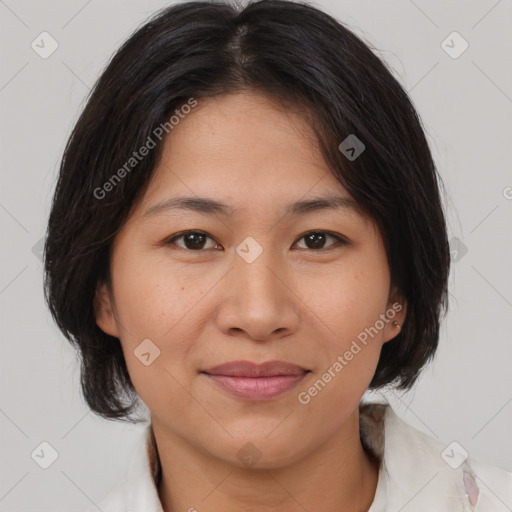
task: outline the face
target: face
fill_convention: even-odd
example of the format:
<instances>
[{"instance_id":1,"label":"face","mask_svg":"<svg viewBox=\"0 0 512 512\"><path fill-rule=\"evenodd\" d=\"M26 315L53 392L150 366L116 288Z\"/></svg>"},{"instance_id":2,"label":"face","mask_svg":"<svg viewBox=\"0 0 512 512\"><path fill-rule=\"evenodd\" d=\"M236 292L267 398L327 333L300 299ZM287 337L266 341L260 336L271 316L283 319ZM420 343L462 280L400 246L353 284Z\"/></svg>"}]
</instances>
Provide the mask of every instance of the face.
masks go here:
<instances>
[{"instance_id":1,"label":"face","mask_svg":"<svg viewBox=\"0 0 512 512\"><path fill-rule=\"evenodd\" d=\"M148 187L114 242L111 261L112 289L101 284L96 319L102 330L120 339L131 379L139 396L150 409L153 424L200 451L239 465L237 453L250 440L261 452L260 466L274 467L303 457L337 434L354 413L376 370L382 344L399 334L393 320L402 325L406 305L390 292L390 275L383 242L373 222L358 211L350 196L332 175L314 142L308 125L294 114L284 112L262 96L246 92L203 100L173 128L165 142L161 158ZM204 373L218 365L241 360L259 363L278 360L301 368L295 373L285 368L279 377L228 377ZM189 202L186 209L169 202L183 196L208 199L226 205L227 212ZM334 208L307 208L294 203L335 196L342 198Z\"/></svg>"}]
</instances>

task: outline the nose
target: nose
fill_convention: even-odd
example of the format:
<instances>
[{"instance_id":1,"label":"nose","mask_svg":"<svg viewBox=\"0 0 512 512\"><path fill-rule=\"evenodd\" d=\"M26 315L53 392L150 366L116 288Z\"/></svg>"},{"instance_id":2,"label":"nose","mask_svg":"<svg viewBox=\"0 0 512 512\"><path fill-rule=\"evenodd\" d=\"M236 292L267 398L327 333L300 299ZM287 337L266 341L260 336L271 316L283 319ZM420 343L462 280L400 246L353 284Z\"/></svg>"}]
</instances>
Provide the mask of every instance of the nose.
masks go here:
<instances>
[{"instance_id":1,"label":"nose","mask_svg":"<svg viewBox=\"0 0 512 512\"><path fill-rule=\"evenodd\" d=\"M264 250L254 261L250 262L237 254L235 255L232 269L223 280L222 299L217 312L217 320L218 326L225 335L244 337L256 341L263 341L287 336L296 332L300 319L300 301L292 283L291 269L286 267L285 261L276 261L271 250Z\"/></svg>"}]
</instances>

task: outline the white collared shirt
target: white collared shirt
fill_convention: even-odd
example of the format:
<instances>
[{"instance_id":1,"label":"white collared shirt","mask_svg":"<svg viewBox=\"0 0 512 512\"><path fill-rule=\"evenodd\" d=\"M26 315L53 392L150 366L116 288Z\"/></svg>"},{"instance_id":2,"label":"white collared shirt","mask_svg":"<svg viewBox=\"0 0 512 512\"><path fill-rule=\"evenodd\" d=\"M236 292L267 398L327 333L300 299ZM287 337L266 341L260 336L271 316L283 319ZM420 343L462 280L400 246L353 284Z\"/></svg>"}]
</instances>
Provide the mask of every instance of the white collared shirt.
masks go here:
<instances>
[{"instance_id":1,"label":"white collared shirt","mask_svg":"<svg viewBox=\"0 0 512 512\"><path fill-rule=\"evenodd\" d=\"M360 427L362 443L376 455L380 462L379 476L374 500L368 512L512 512L512 473L468 457L462 464L456 447L446 450L446 445L409 425L396 414L389 404L360 403ZM152 428L150 423L145 429L136 447L127 473L97 506L103 512L163 512L156 485L160 469ZM97 512L97 507L89 509Z\"/></svg>"}]
</instances>

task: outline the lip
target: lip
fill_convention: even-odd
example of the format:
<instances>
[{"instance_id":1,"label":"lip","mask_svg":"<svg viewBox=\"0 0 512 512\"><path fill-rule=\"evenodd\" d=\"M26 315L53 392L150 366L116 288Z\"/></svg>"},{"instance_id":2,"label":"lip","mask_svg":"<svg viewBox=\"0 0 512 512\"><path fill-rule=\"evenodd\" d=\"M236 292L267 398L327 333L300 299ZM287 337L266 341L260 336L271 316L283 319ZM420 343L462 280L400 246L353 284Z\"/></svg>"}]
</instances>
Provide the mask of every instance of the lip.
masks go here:
<instances>
[{"instance_id":1,"label":"lip","mask_svg":"<svg viewBox=\"0 0 512 512\"><path fill-rule=\"evenodd\" d=\"M281 361L273 361L257 364L247 361L234 361L222 364L201 372L223 389L236 396L251 401L265 400L277 397L296 386L310 371L297 365Z\"/></svg>"},{"instance_id":2,"label":"lip","mask_svg":"<svg viewBox=\"0 0 512 512\"><path fill-rule=\"evenodd\" d=\"M302 374L308 370L300 366L290 363L284 361L274 360L269 361L259 364L244 360L239 360L221 364L207 370L203 370L203 372L212 375L221 375L235 377L262 377L285 376L289 376Z\"/></svg>"}]
</instances>

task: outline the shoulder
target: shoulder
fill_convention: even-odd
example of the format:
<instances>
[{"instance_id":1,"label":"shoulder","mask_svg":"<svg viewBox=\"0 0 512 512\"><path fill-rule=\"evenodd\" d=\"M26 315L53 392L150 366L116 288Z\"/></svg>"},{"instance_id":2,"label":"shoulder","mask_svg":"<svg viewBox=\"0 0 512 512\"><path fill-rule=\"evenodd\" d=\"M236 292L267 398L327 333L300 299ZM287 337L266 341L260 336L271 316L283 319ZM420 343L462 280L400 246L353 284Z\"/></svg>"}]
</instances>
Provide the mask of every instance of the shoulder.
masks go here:
<instances>
[{"instance_id":1,"label":"shoulder","mask_svg":"<svg viewBox=\"0 0 512 512\"><path fill-rule=\"evenodd\" d=\"M130 465L125 474L100 502L84 512L96 512L100 510L104 512L163 512L155 479L156 470L152 428L150 423L143 430L133 449Z\"/></svg>"},{"instance_id":2,"label":"shoulder","mask_svg":"<svg viewBox=\"0 0 512 512\"><path fill-rule=\"evenodd\" d=\"M510 512L512 509L512 472L491 465L483 461L469 457L462 467L467 487L474 489L474 494L477 498L478 507L474 509L477 511Z\"/></svg>"},{"instance_id":3,"label":"shoulder","mask_svg":"<svg viewBox=\"0 0 512 512\"><path fill-rule=\"evenodd\" d=\"M512 508L512 473L473 458L457 443L444 443L414 428L396 414L389 404L364 404L360 409L362 439L377 455L381 461L381 473L386 480L386 502L389 509L420 512L434 509L467 512L510 512Z\"/></svg>"}]
</instances>

